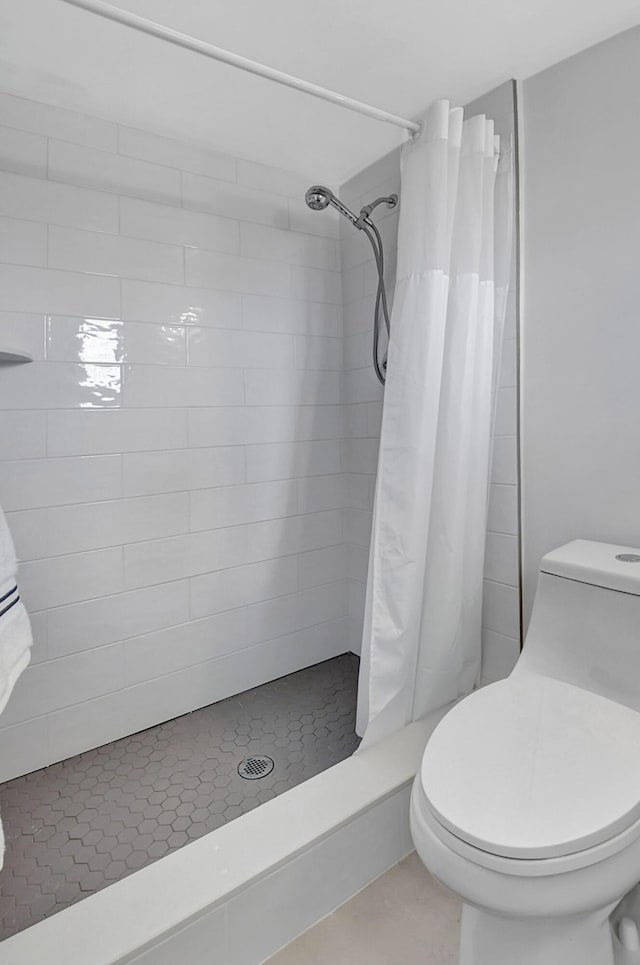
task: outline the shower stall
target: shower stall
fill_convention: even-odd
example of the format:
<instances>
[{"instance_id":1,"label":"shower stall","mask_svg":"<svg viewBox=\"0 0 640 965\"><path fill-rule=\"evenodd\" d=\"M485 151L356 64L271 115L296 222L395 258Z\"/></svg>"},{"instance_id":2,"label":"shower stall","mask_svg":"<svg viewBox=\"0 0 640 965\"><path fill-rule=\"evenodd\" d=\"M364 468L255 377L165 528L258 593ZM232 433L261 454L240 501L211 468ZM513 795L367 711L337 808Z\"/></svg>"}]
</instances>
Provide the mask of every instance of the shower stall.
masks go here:
<instances>
[{"instance_id":1,"label":"shower stall","mask_svg":"<svg viewBox=\"0 0 640 965\"><path fill-rule=\"evenodd\" d=\"M5 938L175 850L348 756L354 750L357 659L352 652L343 527L348 495L345 407L342 403L343 341L338 218L308 210L303 197L310 179L229 156L207 154L121 126L117 153L106 149L115 125L67 112L78 131L76 142L42 134L49 153L49 170L0 171L3 209L37 245L48 234L47 265L3 265L3 334L31 362L0 364L0 402L3 433L0 498L18 552L20 592L31 617L34 639L31 664L19 680L0 721L0 808L8 846L0 882L0 937ZM59 118L43 106L6 95L0 105L16 124L29 125L29 111Z\"/></svg>"},{"instance_id":2,"label":"shower stall","mask_svg":"<svg viewBox=\"0 0 640 965\"><path fill-rule=\"evenodd\" d=\"M0 809L8 847L0 881L0 939L12 936L99 891L198 841L290 789L348 759L357 746L355 714L368 553L395 271L400 189L400 151L390 153L336 191L314 183L322 170L294 173L11 95L0 95L0 122L24 137L12 158L0 164L0 215L13 220L17 257L0 267L0 421L3 437L0 496L20 559L19 585L34 631L32 658L0 720ZM335 95L334 101L417 134L419 124ZM378 820L404 827L403 796L391 797L388 785ZM94 0L72 1L111 18L110 5ZM406 846L400 830L393 848Z\"/></svg>"},{"instance_id":3,"label":"shower stall","mask_svg":"<svg viewBox=\"0 0 640 965\"><path fill-rule=\"evenodd\" d=\"M140 131L4 95L0 107L18 129L40 112L43 133L31 136L49 152L47 169L27 164L0 171L3 209L30 239L24 264L3 266L1 334L23 360L0 363L0 418L3 429L0 497L20 560L19 585L34 631L32 658L0 720L0 807L8 847L0 879L0 938L8 938L234 819L350 755L358 744L354 730L360 620L351 577L353 524L372 498L348 418L339 223L334 195L324 188L328 211L310 211L304 198L309 179L230 156L209 154ZM350 217L381 269L383 222L396 225L397 194L389 192ZM388 322L387 298L379 276L366 329ZM365 379L378 399L382 391L367 358ZM42 238L47 240L46 265L31 263ZM61 117L75 139L54 136Z\"/></svg>"}]
</instances>

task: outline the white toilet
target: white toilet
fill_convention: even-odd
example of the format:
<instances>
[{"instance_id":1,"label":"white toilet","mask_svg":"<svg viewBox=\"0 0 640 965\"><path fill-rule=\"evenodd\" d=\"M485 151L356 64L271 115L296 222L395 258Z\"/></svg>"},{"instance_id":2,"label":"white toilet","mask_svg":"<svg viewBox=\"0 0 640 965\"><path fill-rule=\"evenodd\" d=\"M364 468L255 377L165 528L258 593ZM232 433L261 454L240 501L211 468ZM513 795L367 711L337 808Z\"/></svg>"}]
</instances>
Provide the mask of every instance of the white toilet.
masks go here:
<instances>
[{"instance_id":1,"label":"white toilet","mask_svg":"<svg viewBox=\"0 0 640 965\"><path fill-rule=\"evenodd\" d=\"M604 965L640 960L621 949L609 920L612 910L640 879L640 550L577 540L550 553L542 559L535 603L523 653L509 678L476 691L453 708L433 732L414 783L411 804L411 829L417 852L431 873L461 897L463 906L460 965Z\"/></svg>"}]
</instances>

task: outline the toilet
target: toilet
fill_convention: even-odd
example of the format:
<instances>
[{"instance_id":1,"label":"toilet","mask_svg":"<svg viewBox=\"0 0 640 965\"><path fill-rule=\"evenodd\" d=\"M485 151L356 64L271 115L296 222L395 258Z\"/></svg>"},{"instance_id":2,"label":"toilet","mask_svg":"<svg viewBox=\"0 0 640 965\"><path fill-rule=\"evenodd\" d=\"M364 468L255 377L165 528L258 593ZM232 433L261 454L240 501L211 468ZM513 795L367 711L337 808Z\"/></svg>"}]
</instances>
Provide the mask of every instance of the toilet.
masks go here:
<instances>
[{"instance_id":1,"label":"toilet","mask_svg":"<svg viewBox=\"0 0 640 965\"><path fill-rule=\"evenodd\" d=\"M640 960L640 954L624 951L611 924L612 911L640 880L640 550L578 539L546 555L541 562L537 592L523 652L509 678L479 689L458 703L433 731L415 779L411 799L411 830L417 852L429 871L463 900L459 965L609 965Z\"/></svg>"}]
</instances>

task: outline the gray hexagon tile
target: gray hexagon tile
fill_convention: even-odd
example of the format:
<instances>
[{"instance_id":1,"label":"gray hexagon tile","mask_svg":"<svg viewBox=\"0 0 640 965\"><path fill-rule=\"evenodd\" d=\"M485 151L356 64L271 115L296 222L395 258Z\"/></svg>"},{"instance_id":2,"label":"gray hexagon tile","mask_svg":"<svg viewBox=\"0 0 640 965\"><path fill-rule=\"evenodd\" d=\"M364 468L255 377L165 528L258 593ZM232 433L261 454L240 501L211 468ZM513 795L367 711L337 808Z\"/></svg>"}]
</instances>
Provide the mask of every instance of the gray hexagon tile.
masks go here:
<instances>
[{"instance_id":1,"label":"gray hexagon tile","mask_svg":"<svg viewBox=\"0 0 640 965\"><path fill-rule=\"evenodd\" d=\"M358 661L352 654L346 654L136 734L0 785L0 807L7 847L0 877L0 941L196 839L351 755L359 743L355 731ZM244 757L266 755L275 761L270 774L252 781L241 778L236 770Z\"/></svg>"}]
</instances>

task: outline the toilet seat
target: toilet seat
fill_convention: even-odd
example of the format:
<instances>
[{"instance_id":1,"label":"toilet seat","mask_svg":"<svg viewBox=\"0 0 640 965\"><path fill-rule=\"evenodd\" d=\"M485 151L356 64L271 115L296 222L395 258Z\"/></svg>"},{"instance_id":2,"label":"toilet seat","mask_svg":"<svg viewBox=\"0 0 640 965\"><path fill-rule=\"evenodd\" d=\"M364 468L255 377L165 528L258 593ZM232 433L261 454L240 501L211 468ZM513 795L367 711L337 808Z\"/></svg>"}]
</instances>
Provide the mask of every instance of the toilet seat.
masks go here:
<instances>
[{"instance_id":1,"label":"toilet seat","mask_svg":"<svg viewBox=\"0 0 640 965\"><path fill-rule=\"evenodd\" d=\"M503 859L555 859L587 851L630 833L637 836L636 822L640 822L640 713L596 694L551 678L528 675L510 678L477 691L452 709L436 728L426 748L420 772L421 798L434 820L447 832L472 848Z\"/></svg>"}]
</instances>

